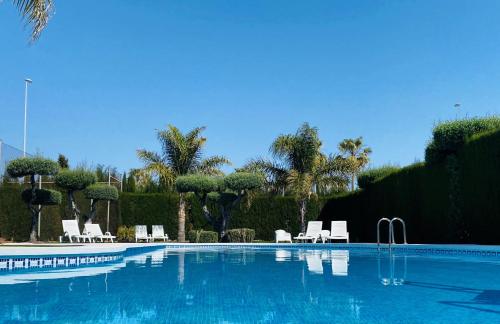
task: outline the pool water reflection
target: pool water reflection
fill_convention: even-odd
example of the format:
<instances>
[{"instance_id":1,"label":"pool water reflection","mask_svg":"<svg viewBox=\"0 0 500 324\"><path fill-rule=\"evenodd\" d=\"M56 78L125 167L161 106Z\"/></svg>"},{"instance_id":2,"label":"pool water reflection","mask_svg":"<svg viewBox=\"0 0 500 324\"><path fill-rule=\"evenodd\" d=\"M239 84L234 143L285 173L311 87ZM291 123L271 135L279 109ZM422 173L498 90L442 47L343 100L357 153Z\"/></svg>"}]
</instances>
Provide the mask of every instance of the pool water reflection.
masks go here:
<instances>
[{"instance_id":1,"label":"pool water reflection","mask_svg":"<svg viewBox=\"0 0 500 324\"><path fill-rule=\"evenodd\" d=\"M160 250L124 258L120 262L104 266L66 270L0 275L0 321L18 322L83 323L274 323L490 323L500 322L500 282L497 278L500 268L500 260L408 255L396 255L358 250L327 250L227 248L182 249L178 248Z\"/></svg>"}]
</instances>

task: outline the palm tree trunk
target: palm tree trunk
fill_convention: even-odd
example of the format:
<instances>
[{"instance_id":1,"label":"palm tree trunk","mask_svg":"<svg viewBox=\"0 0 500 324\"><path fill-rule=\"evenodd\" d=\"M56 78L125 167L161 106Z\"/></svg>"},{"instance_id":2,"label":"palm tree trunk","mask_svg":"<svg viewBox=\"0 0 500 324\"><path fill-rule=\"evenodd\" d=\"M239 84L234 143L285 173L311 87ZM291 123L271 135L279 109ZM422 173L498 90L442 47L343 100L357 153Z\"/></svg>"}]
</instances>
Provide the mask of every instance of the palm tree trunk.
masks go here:
<instances>
[{"instance_id":1,"label":"palm tree trunk","mask_svg":"<svg viewBox=\"0 0 500 324\"><path fill-rule=\"evenodd\" d=\"M300 203L300 208L299 213L300 211L301 230L302 233L305 233L306 229L305 223L305 219L307 208L307 200L305 199L301 199L299 205Z\"/></svg>"},{"instance_id":2,"label":"palm tree trunk","mask_svg":"<svg viewBox=\"0 0 500 324\"><path fill-rule=\"evenodd\" d=\"M351 191L354 191L355 188L354 183L355 179L355 175L356 174L352 173L351 180Z\"/></svg>"},{"instance_id":3,"label":"palm tree trunk","mask_svg":"<svg viewBox=\"0 0 500 324\"><path fill-rule=\"evenodd\" d=\"M185 221L186 217L185 212L185 206L186 204L183 193L179 193L179 200L178 221L178 242L185 242Z\"/></svg>"}]
</instances>

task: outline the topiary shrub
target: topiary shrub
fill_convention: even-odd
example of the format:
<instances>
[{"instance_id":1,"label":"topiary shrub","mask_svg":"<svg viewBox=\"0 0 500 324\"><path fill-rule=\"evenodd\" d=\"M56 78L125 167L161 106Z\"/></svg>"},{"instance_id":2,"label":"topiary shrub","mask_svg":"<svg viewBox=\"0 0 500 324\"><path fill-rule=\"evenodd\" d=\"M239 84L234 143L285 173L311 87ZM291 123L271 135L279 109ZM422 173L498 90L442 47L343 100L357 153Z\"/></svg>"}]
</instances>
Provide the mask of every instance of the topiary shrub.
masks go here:
<instances>
[{"instance_id":1,"label":"topiary shrub","mask_svg":"<svg viewBox=\"0 0 500 324\"><path fill-rule=\"evenodd\" d=\"M187 237L190 243L217 243L218 241L218 232L199 230L191 230L190 232L189 230Z\"/></svg>"},{"instance_id":2,"label":"topiary shrub","mask_svg":"<svg viewBox=\"0 0 500 324\"><path fill-rule=\"evenodd\" d=\"M10 161L7 167L7 172L10 177L17 178L26 176L43 175L53 175L58 173L59 167L57 163L51 160L40 157L35 157L31 158L25 157L24 158L20 158Z\"/></svg>"},{"instance_id":3,"label":"topiary shrub","mask_svg":"<svg viewBox=\"0 0 500 324\"><path fill-rule=\"evenodd\" d=\"M262 187L264 180L262 176L258 174L246 172L237 172L230 174L224 178L224 183L227 188L236 192L246 190L251 190L256 189Z\"/></svg>"},{"instance_id":4,"label":"topiary shrub","mask_svg":"<svg viewBox=\"0 0 500 324\"><path fill-rule=\"evenodd\" d=\"M35 176L54 175L58 173L59 167L57 163L51 160L40 157L28 158L24 157L10 161L7 166L6 170L10 177L29 177L30 185L30 189L23 191L21 196L31 213L32 222L31 223L30 242L36 242L38 238L37 232L38 216L43 207L42 206L59 204L61 201L61 194L54 191L39 189L37 187Z\"/></svg>"},{"instance_id":5,"label":"topiary shrub","mask_svg":"<svg viewBox=\"0 0 500 324\"><path fill-rule=\"evenodd\" d=\"M35 198L32 200L33 193L31 189L26 189L21 193L22 199L25 203L31 203L35 205L43 205L47 206L56 205L60 204L62 200L62 196L61 193L55 190L47 189L35 189Z\"/></svg>"},{"instance_id":6,"label":"topiary shrub","mask_svg":"<svg viewBox=\"0 0 500 324\"><path fill-rule=\"evenodd\" d=\"M242 172L236 172L224 177L217 177L200 174L195 174L176 178L176 188L179 193L193 192L202 206L202 214L208 223L219 232L220 238L224 237L227 230L233 209L238 206L243 197L247 196L249 191L261 187L264 181L261 175L252 173ZM220 216L213 213L208 207L209 201L215 202L218 206Z\"/></svg>"},{"instance_id":7,"label":"topiary shrub","mask_svg":"<svg viewBox=\"0 0 500 324\"><path fill-rule=\"evenodd\" d=\"M425 152L425 159L427 163L437 163L443 161L449 155L457 153L460 148L462 148L467 139L473 135L483 132L500 128L500 117L486 117L484 118L474 118L444 122L439 124L434 128L432 140L428 145Z\"/></svg>"},{"instance_id":8,"label":"topiary shrub","mask_svg":"<svg viewBox=\"0 0 500 324\"><path fill-rule=\"evenodd\" d=\"M88 186L95 183L98 180L94 172L89 171L82 169L68 170L70 169L62 169L54 178L55 183L60 187L70 190L83 190Z\"/></svg>"},{"instance_id":9,"label":"topiary shrub","mask_svg":"<svg viewBox=\"0 0 500 324\"><path fill-rule=\"evenodd\" d=\"M118 200L119 196L118 190L114 187L109 185L99 184L95 184L88 187L84 190L84 194L87 199L91 199L92 201L91 209L90 213L86 217L86 223L92 223L92 221L95 217L97 210L97 203L100 201L113 201Z\"/></svg>"},{"instance_id":10,"label":"topiary shrub","mask_svg":"<svg viewBox=\"0 0 500 324\"><path fill-rule=\"evenodd\" d=\"M198 174L194 174L190 175L184 176L179 176L176 180L175 184L177 192L184 193L190 192L203 193L207 193L217 191L219 186L219 182L216 177L209 176Z\"/></svg>"},{"instance_id":11,"label":"topiary shrub","mask_svg":"<svg viewBox=\"0 0 500 324\"><path fill-rule=\"evenodd\" d=\"M400 170L401 168L397 166L387 165L377 168L369 169L360 173L357 178L357 181L359 188L364 189L369 185L387 176Z\"/></svg>"},{"instance_id":12,"label":"topiary shrub","mask_svg":"<svg viewBox=\"0 0 500 324\"><path fill-rule=\"evenodd\" d=\"M80 210L77 205L75 200L74 193L84 189L98 180L94 172L88 171L84 169L80 168L75 170L63 169L55 176L54 180L56 185L66 190L67 194L67 198L68 210L70 210L73 217L78 220L80 216Z\"/></svg>"},{"instance_id":13,"label":"topiary shrub","mask_svg":"<svg viewBox=\"0 0 500 324\"><path fill-rule=\"evenodd\" d=\"M255 231L254 229L244 228L240 228L238 229L234 229L228 230L226 235L228 242L235 243L250 243L254 240L255 236Z\"/></svg>"},{"instance_id":14,"label":"topiary shrub","mask_svg":"<svg viewBox=\"0 0 500 324\"><path fill-rule=\"evenodd\" d=\"M135 229L134 227L120 226L117 231L117 237L118 241L125 242L134 242L135 240Z\"/></svg>"}]
</instances>

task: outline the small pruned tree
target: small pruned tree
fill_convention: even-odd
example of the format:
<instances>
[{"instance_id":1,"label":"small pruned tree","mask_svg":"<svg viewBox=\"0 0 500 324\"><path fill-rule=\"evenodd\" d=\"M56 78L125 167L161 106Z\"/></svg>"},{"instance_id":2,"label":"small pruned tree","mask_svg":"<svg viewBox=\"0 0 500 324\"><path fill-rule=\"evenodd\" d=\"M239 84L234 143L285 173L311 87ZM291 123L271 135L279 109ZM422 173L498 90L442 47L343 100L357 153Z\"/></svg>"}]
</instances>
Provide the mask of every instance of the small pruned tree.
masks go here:
<instances>
[{"instance_id":1,"label":"small pruned tree","mask_svg":"<svg viewBox=\"0 0 500 324\"><path fill-rule=\"evenodd\" d=\"M61 170L55 177L55 181L56 185L66 190L67 194L68 210L70 210L72 216L78 221L81 213L76 203L74 196L75 192L83 190L90 185L94 184L97 180L95 173L81 168L79 169L71 170L67 169Z\"/></svg>"},{"instance_id":2,"label":"small pruned tree","mask_svg":"<svg viewBox=\"0 0 500 324\"><path fill-rule=\"evenodd\" d=\"M30 187L22 192L22 199L27 205L32 217L30 237L30 242L36 242L38 238L37 233L38 215L44 206L61 204L61 193L57 191L48 189L40 189L36 188L36 176L53 175L57 174L59 170L59 167L57 163L51 160L40 157L25 157L13 160L8 164L6 169L9 176L14 178L29 177Z\"/></svg>"},{"instance_id":3,"label":"small pruned tree","mask_svg":"<svg viewBox=\"0 0 500 324\"><path fill-rule=\"evenodd\" d=\"M200 202L204 218L217 230L221 239L226 235L232 211L251 190L259 188L263 185L263 177L257 174L244 172L237 172L224 177L220 176L210 176L199 174L194 174L185 176L181 176L176 179L176 188L179 193L184 193L193 192ZM208 201L213 201L219 206L220 215L216 215L212 214L208 207Z\"/></svg>"},{"instance_id":4,"label":"small pruned tree","mask_svg":"<svg viewBox=\"0 0 500 324\"><path fill-rule=\"evenodd\" d=\"M86 217L85 224L91 224L95 218L97 211L97 205L99 201L114 201L118 200L119 196L118 190L113 186L102 184L93 184L84 189L84 194L86 198L91 200L91 208L90 212Z\"/></svg>"}]
</instances>

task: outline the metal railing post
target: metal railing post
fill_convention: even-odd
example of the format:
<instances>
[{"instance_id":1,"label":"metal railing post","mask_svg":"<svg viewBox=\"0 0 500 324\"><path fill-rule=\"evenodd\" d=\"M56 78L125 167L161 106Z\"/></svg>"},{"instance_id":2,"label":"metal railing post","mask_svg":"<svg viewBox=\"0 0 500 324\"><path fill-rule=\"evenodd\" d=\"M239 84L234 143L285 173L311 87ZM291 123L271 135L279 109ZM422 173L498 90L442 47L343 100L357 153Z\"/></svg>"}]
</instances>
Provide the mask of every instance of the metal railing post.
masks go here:
<instances>
[{"instance_id":1,"label":"metal railing post","mask_svg":"<svg viewBox=\"0 0 500 324\"><path fill-rule=\"evenodd\" d=\"M391 221L387 218L382 218L378 221L377 226L377 246L380 251L380 224L384 221L390 222L389 223L389 231L390 229L390 223ZM390 231L389 233L389 239L388 243L391 244L391 240Z\"/></svg>"}]
</instances>

